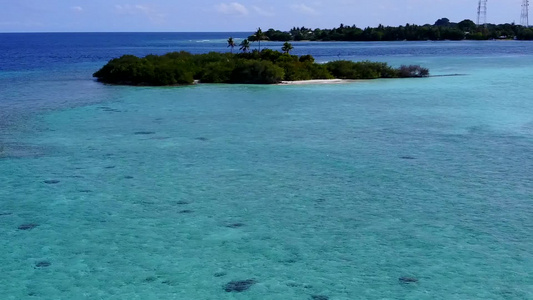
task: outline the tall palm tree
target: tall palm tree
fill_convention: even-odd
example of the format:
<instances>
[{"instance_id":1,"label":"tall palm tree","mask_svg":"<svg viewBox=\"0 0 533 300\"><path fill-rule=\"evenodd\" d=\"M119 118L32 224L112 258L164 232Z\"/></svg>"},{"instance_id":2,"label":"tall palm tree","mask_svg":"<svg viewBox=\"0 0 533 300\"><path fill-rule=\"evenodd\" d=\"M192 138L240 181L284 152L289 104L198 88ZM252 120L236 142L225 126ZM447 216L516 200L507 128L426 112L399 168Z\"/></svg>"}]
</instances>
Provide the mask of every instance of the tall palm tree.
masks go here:
<instances>
[{"instance_id":1,"label":"tall palm tree","mask_svg":"<svg viewBox=\"0 0 533 300\"><path fill-rule=\"evenodd\" d=\"M293 51L293 47L292 44L287 41L283 44L282 49L282 51L287 54L289 54L292 49Z\"/></svg>"},{"instance_id":2,"label":"tall palm tree","mask_svg":"<svg viewBox=\"0 0 533 300\"><path fill-rule=\"evenodd\" d=\"M231 53L233 53L233 49L236 45L233 38L231 37L230 37L227 42L228 44L227 48L228 47L231 47Z\"/></svg>"},{"instance_id":3,"label":"tall palm tree","mask_svg":"<svg viewBox=\"0 0 533 300\"><path fill-rule=\"evenodd\" d=\"M240 44L240 50L241 50L245 53L247 53L250 47L250 44L248 39L244 39Z\"/></svg>"},{"instance_id":4,"label":"tall palm tree","mask_svg":"<svg viewBox=\"0 0 533 300\"><path fill-rule=\"evenodd\" d=\"M261 51L261 47L260 44L261 40L266 40L267 38L267 37L260 28L258 28L254 35L255 41L258 41L259 43L259 52Z\"/></svg>"}]
</instances>

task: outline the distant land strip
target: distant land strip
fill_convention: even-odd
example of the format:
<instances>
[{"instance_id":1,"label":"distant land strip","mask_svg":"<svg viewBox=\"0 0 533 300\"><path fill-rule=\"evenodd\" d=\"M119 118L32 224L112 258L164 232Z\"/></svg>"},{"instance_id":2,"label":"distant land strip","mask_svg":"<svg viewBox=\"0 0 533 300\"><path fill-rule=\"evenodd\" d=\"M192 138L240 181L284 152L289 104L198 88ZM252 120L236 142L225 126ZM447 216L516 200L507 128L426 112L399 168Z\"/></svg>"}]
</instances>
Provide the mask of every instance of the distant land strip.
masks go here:
<instances>
[{"instance_id":1,"label":"distant land strip","mask_svg":"<svg viewBox=\"0 0 533 300\"><path fill-rule=\"evenodd\" d=\"M435 41L448 40L490 40L494 39L511 40L533 40L533 29L512 23L500 24L492 24L476 25L472 20L466 19L458 23L453 23L447 18L441 18L433 24L418 25L408 24L396 27L380 25L376 27L367 27L363 29L354 25L350 26L343 24L336 28L328 29L314 29L303 27L294 27L288 31L283 31L272 29L263 32L264 36L259 38L255 34L248 37L249 41L267 40L274 41L385 41L420 41L431 40Z\"/></svg>"}]
</instances>

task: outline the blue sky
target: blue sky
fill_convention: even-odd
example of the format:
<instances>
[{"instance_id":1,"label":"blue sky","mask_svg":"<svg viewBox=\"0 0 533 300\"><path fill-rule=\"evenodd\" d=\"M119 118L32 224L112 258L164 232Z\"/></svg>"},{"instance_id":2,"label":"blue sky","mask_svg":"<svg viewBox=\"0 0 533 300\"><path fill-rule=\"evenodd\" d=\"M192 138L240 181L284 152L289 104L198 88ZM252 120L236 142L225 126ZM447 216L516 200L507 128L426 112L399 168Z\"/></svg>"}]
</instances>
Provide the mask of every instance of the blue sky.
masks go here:
<instances>
[{"instance_id":1,"label":"blue sky","mask_svg":"<svg viewBox=\"0 0 533 300\"><path fill-rule=\"evenodd\" d=\"M0 0L0 32L66 32L168 31L252 31L258 27L265 29L272 28L287 30L294 26L304 26L314 28L329 28L337 26L341 23L363 27L381 24L395 26L407 23L416 24L434 23L438 18L447 17L454 22L466 19L476 20L478 0L301 0L297 1L287 0L154 0ZM488 0L488 19L490 23L520 22L521 0Z\"/></svg>"}]
</instances>

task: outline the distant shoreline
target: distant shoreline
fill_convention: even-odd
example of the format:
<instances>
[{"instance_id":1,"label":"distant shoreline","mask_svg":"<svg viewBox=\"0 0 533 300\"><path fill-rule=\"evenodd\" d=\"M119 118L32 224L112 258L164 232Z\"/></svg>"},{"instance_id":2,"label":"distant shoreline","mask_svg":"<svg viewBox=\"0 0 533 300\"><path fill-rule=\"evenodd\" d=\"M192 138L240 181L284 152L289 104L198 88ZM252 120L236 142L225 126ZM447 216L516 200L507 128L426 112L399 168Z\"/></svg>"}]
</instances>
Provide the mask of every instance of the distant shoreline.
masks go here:
<instances>
[{"instance_id":1,"label":"distant shoreline","mask_svg":"<svg viewBox=\"0 0 533 300\"><path fill-rule=\"evenodd\" d=\"M327 29L299 27L294 27L287 31L278 30L271 28L264 32L260 31L261 35L253 34L248 37L250 42L265 40L285 42L286 41L341 41L345 42L352 41L356 42L383 41L440 41L453 40L457 41L468 40L533 40L533 30L527 26L518 25L514 23L508 24L476 24L471 19L466 19L458 23L452 22L447 18L442 18L437 20L434 24L426 24L422 25L408 24L397 26L388 26L380 25L376 27L370 27L360 28L354 25L349 25L341 24L337 27Z\"/></svg>"},{"instance_id":2,"label":"distant shoreline","mask_svg":"<svg viewBox=\"0 0 533 300\"><path fill-rule=\"evenodd\" d=\"M510 38L508 39L497 39L475 40L468 39L458 40L429 40L431 39L425 40L403 40L381 41L353 41L331 40L327 41L321 40L309 40L289 41L294 44L301 43L387 43L416 42L420 43L423 42L436 42L440 43L451 42L493 42L506 41L527 42L531 42L531 40L526 40L514 39ZM263 43L274 42L279 43L283 41L269 40L265 40L261 42Z\"/></svg>"}]
</instances>

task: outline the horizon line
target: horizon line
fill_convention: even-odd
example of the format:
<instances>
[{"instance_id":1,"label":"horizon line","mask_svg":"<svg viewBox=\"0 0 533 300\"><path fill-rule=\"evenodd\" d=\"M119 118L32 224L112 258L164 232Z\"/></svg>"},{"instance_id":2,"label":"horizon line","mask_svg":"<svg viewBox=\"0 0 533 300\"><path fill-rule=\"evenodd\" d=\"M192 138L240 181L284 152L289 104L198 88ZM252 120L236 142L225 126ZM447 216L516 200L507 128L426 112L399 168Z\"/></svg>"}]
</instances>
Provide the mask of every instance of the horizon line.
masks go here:
<instances>
[{"instance_id":1,"label":"horizon line","mask_svg":"<svg viewBox=\"0 0 533 300\"><path fill-rule=\"evenodd\" d=\"M163 30L161 31L0 31L0 34L24 34L47 33L252 33L256 30L246 31L179 31ZM418 26L436 26L429 23L423 24L407 23L394 26L392 25L387 25L379 24L374 27L373 26L359 27L354 24L352 25L341 23L339 25L351 26L355 26L362 29L364 28L376 28L380 26L389 27L398 27L407 25ZM513 21L514 22L498 23L487 23L483 25L476 25L478 26L495 25L493 26L510 25L521 26L526 27ZM318 28L318 27L314 29L329 30L338 27L324 28ZM283 30L272 28L266 29L268 30L272 29L281 31L282 32L288 32L291 30ZM294 26L291 28L298 27L308 27L306 26ZM452 23L457 24L460 22L449 22ZM311 26L307 28L313 29ZM471 19L466 19L472 21ZM531 25L527 27L532 27Z\"/></svg>"},{"instance_id":2,"label":"horizon line","mask_svg":"<svg viewBox=\"0 0 533 300\"><path fill-rule=\"evenodd\" d=\"M38 33L42 34L51 33L252 33L255 31L7 31L5 32L0 32L0 34L34 34Z\"/></svg>"}]
</instances>

